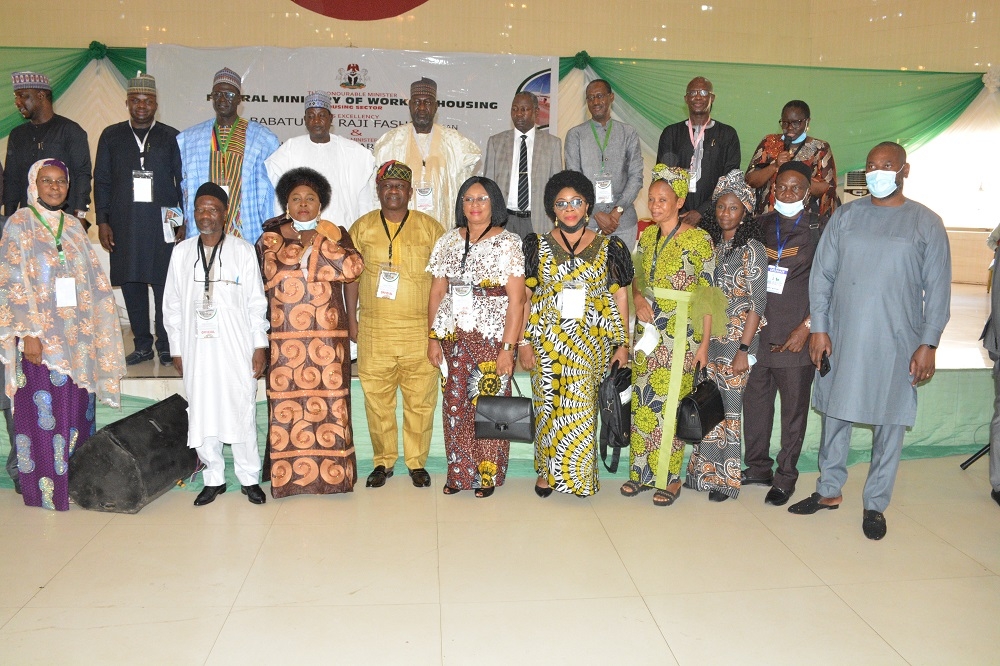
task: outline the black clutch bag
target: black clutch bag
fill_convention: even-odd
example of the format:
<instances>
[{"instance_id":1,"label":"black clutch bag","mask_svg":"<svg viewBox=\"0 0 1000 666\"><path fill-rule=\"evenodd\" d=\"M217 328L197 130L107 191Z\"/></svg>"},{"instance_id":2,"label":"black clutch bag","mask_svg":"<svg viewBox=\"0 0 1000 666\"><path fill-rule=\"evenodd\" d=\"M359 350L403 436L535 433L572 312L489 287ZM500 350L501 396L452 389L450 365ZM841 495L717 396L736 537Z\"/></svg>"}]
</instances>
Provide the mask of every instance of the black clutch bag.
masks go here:
<instances>
[{"instance_id":1,"label":"black clutch bag","mask_svg":"<svg viewBox=\"0 0 1000 666\"><path fill-rule=\"evenodd\" d=\"M628 367L619 367L616 361L599 386L598 396L601 418L601 426L599 440L600 453L603 465L612 473L617 472L621 450L630 445L632 370ZM607 459L609 447L611 451L611 464Z\"/></svg>"},{"instance_id":2,"label":"black clutch bag","mask_svg":"<svg viewBox=\"0 0 1000 666\"><path fill-rule=\"evenodd\" d=\"M535 436L535 422L531 397L521 397L521 390L511 374L511 381L519 396L496 396L480 395L476 402L474 425L476 439L498 439L533 443Z\"/></svg>"},{"instance_id":3,"label":"black clutch bag","mask_svg":"<svg viewBox=\"0 0 1000 666\"><path fill-rule=\"evenodd\" d=\"M695 377L698 382L692 391L680 401L678 405L676 419L676 437L682 440L690 442L699 442L724 419L724 409L721 392L714 380L708 377L706 369L696 367Z\"/></svg>"}]
</instances>

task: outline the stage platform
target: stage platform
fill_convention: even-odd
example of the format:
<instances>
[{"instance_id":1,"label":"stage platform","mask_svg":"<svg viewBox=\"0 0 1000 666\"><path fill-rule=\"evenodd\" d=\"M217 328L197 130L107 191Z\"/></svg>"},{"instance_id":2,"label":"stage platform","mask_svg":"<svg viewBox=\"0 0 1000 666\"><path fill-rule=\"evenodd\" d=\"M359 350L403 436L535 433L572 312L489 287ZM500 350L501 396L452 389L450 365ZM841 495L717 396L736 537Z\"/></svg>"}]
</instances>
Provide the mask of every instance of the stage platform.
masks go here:
<instances>
[{"instance_id":1,"label":"stage platform","mask_svg":"<svg viewBox=\"0 0 1000 666\"><path fill-rule=\"evenodd\" d=\"M992 415L993 387L990 371L992 364L978 339L989 309L989 296L982 285L953 284L952 313L937 354L938 371L932 381L917 388L919 404L917 422L906 436L903 459L913 459L972 453L988 443L988 425ZM122 382L122 409L99 407L97 417L99 428L176 393L184 395L183 384L172 366L161 366L156 359L128 368L128 375ZM372 449L369 442L362 390L356 376L352 381L352 422L360 477L364 477L371 468ZM802 471L815 471L820 435L820 415L812 410L799 466ZM534 476L532 445L515 443L511 446L508 476ZM444 474L446 467L439 403L427 468L433 474ZM870 460L871 429L858 426L853 438L850 464ZM258 384L257 422L259 442L263 453L267 428L267 411L264 384L262 379ZM614 476L601 469L602 476L625 479L627 475L627 461ZM5 459L8 449L6 433L0 433L0 458ZM779 442L777 423L771 445L774 453ZM0 487L10 487L12 482L4 475L0 475ZM202 486L199 478L187 487L197 490ZM126 353L131 352L131 335L126 335ZM397 412L401 424L401 403Z\"/></svg>"}]
</instances>

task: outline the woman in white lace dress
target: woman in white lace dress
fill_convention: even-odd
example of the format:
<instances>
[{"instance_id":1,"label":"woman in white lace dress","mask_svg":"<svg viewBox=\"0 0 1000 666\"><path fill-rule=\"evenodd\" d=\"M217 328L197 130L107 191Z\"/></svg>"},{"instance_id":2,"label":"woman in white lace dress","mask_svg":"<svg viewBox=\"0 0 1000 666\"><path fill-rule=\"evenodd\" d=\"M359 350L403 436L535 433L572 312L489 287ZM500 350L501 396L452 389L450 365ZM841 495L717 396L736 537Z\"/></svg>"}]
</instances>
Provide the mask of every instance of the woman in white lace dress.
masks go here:
<instances>
[{"instance_id":1,"label":"woman in white lace dress","mask_svg":"<svg viewBox=\"0 0 1000 666\"><path fill-rule=\"evenodd\" d=\"M442 236L434 247L427 269L434 276L429 300L430 336L428 359L435 366L447 363L447 376L443 390L443 419L448 473L443 491L446 495L473 488L477 497L487 497L504 482L509 456L509 440L477 440L474 435L475 403L480 395L510 395L509 377L513 373L516 345L521 337L524 300L524 257L519 236L503 229L507 218L506 205L499 187L490 178L472 177L461 186L456 204L456 228Z\"/></svg>"}]
</instances>

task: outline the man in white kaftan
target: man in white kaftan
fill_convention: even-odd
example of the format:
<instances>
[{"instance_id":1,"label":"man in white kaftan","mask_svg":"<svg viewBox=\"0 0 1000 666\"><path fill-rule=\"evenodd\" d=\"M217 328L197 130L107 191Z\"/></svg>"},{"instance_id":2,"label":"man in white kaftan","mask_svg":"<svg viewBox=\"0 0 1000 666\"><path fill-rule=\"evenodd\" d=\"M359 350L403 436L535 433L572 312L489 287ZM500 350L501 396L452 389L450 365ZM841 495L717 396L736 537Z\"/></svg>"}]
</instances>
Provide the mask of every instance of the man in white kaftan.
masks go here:
<instances>
[{"instance_id":1,"label":"man in white kaftan","mask_svg":"<svg viewBox=\"0 0 1000 666\"><path fill-rule=\"evenodd\" d=\"M424 78L411 84L409 104L411 124L398 127L384 134L374 145L375 164L382 164L393 159L405 163L413 169L413 191L410 208L426 214L438 220L446 232L454 228L457 193L461 184L473 174L481 155L481 149L472 141L455 130L433 122L437 107L437 84L432 80ZM375 198L371 209L380 206Z\"/></svg>"},{"instance_id":2,"label":"man in white kaftan","mask_svg":"<svg viewBox=\"0 0 1000 666\"><path fill-rule=\"evenodd\" d=\"M275 187L282 175L292 169L305 166L316 170L328 180L333 191L330 203L322 212L322 218L348 230L355 220L373 209L376 198L374 179L376 164L371 151L354 141L331 133L332 114L330 96L324 92L315 92L306 97L304 124L309 134L289 139L267 158L265 164L270 181ZM275 215L285 214L283 202L276 202Z\"/></svg>"},{"instance_id":3,"label":"man in white kaftan","mask_svg":"<svg viewBox=\"0 0 1000 666\"><path fill-rule=\"evenodd\" d=\"M811 315L810 358L821 372L813 387L813 406L823 414L823 429L818 461L820 473L815 494L787 509L794 514L812 514L825 509L837 509L842 502L853 422L874 425L871 461L863 493L863 532L868 539L880 540L888 531L883 513L890 502L906 428L914 424L917 411L917 384L931 379L935 371L935 351L950 315L951 263L947 233L940 217L924 206L903 196L903 181L910 172L903 147L888 141L871 149L866 162L866 177L871 195L844 205L834 212L818 245L811 270L809 296Z\"/></svg>"},{"instance_id":4,"label":"man in white kaftan","mask_svg":"<svg viewBox=\"0 0 1000 666\"><path fill-rule=\"evenodd\" d=\"M204 489L195 501L196 507L211 502L226 489L223 443L231 443L236 475L251 503L264 504L265 497L257 482L261 468L255 420L257 379L263 372L268 341L267 303L254 247L242 239L222 233L228 197L219 185L206 182L197 192L194 214L200 235L178 243L171 257L163 298L163 316L175 368L182 374L188 401L189 432L188 447L195 448L204 466Z\"/></svg>"}]
</instances>

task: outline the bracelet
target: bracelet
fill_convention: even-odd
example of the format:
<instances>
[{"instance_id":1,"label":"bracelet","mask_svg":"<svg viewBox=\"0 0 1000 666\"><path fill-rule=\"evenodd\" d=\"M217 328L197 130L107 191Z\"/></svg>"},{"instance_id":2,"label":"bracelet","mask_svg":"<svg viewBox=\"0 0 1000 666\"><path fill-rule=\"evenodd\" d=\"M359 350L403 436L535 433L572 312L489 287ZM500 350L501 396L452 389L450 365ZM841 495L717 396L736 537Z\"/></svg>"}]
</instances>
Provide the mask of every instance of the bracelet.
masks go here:
<instances>
[{"instance_id":1,"label":"bracelet","mask_svg":"<svg viewBox=\"0 0 1000 666\"><path fill-rule=\"evenodd\" d=\"M524 339L522 339L517 343L517 347L521 347L530 346L530 340Z\"/></svg>"}]
</instances>

